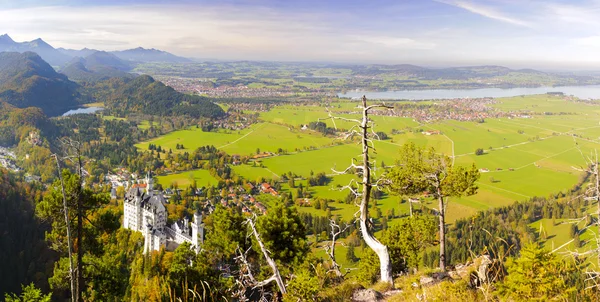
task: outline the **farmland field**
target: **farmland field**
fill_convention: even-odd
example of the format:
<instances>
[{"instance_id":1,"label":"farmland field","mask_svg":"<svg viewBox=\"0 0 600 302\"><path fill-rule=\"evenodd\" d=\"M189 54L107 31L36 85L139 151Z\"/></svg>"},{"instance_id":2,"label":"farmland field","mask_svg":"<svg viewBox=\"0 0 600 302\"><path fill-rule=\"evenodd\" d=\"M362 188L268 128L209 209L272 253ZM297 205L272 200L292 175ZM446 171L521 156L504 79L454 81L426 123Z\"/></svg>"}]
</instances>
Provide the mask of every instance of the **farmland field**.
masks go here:
<instances>
[{"instance_id":1,"label":"farmland field","mask_svg":"<svg viewBox=\"0 0 600 302\"><path fill-rule=\"evenodd\" d=\"M330 139L318 134L305 132L285 126L268 123L260 123L240 131L203 132L201 129L193 127L185 130L176 131L150 141L138 144L137 147L141 149L147 149L149 144L159 145L164 148L171 149L175 152L190 152L202 146L211 145L223 150L230 154L236 154L245 155L256 154L257 150L264 152L277 152L279 148L292 152L302 150L313 147L318 148L334 143ZM184 149L176 149L176 144L183 144Z\"/></svg>"},{"instance_id":2,"label":"farmland field","mask_svg":"<svg viewBox=\"0 0 600 302\"><path fill-rule=\"evenodd\" d=\"M373 154L379 174L383 172L382 165L388 166L393 165L399 148L406 142L413 142L418 145L435 148L436 152L452 156L457 165L474 165L489 172L482 172L478 183L479 189L477 195L452 199L447 208L449 221L469 216L480 210L506 205L535 196L545 196L561 191L565 192L578 182L580 175L574 168L584 164L582 155L600 147L600 107L544 95L498 99L492 106L500 110L510 111L525 108L530 114L519 117L489 118L484 123L450 120L445 120L429 124L421 124L410 118L379 116L373 116L377 131L384 131L390 139L374 142L377 152ZM333 175L332 169L343 170L361 151L355 141L344 141L339 138L324 136L318 132L300 129L302 125L321 120L329 126L347 130L352 126L351 122L338 120L335 124L328 117L327 108L319 106L299 106L283 105L275 107L268 112L260 112L261 122L241 131L203 132L195 127L170 133L150 141L141 143L136 146L144 151L150 143L175 150L176 144L183 144L185 148L176 152L191 151L203 145L213 145L229 154L254 155L257 151L275 154L257 161L258 165L253 163L233 167L234 173L253 181L262 177L266 179L277 179L284 173L291 172L305 179L312 173L324 172L332 178L329 185L309 188L313 196L337 200L343 200L348 192L340 192L337 188L348 183L353 176L347 175ZM396 215L408 213L408 205L398 196L385 194L378 203L383 213L394 208ZM333 102L329 111L347 118L358 118L353 112L356 102ZM333 203L331 213L348 219L357 211L355 206L342 203ZM181 173L179 185L184 185L189 173ZM440 130L441 134L425 135L423 130ZM479 148L483 149L485 154L477 156L474 151ZM319 211L311 207L299 209L306 212ZM169 183L176 176L167 176L164 182ZM286 184L282 184L282 191L291 191ZM425 200L425 206L435 206Z\"/></svg>"},{"instance_id":3,"label":"farmland field","mask_svg":"<svg viewBox=\"0 0 600 302\"><path fill-rule=\"evenodd\" d=\"M198 187L212 186L217 184L218 180L211 175L209 173L207 170L194 170L190 171L158 177L158 183L165 187L165 188L170 187L174 182L180 187L186 187L192 183L192 179L196 181Z\"/></svg>"}]
</instances>

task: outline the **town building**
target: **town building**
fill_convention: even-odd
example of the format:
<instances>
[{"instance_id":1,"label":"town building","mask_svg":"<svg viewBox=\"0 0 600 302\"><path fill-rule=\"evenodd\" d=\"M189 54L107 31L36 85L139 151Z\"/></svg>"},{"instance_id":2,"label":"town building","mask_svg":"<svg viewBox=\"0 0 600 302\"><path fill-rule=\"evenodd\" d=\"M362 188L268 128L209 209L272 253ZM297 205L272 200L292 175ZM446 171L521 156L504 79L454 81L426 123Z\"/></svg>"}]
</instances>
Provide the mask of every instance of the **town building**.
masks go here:
<instances>
[{"instance_id":1,"label":"town building","mask_svg":"<svg viewBox=\"0 0 600 302\"><path fill-rule=\"evenodd\" d=\"M136 231L142 232L145 240L144 245L144 254L153 251L158 251L163 247L169 250L173 250L182 243L189 242L195 249L198 253L203 242L204 226L202 223L202 215L198 213L194 214L193 221L191 225L186 217L183 221L177 221L170 226L167 225L167 220L168 214L164 205L167 201L161 192L156 193L153 188L153 181L148 173L144 184L133 184L125 194L123 227Z\"/></svg>"}]
</instances>

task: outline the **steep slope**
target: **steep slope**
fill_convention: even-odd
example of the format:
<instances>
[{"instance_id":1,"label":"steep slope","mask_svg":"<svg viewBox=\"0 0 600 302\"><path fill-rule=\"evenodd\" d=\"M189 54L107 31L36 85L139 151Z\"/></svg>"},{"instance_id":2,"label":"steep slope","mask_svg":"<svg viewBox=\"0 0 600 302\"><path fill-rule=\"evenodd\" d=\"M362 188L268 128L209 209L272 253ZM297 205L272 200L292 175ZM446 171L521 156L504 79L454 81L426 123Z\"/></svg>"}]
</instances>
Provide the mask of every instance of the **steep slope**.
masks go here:
<instances>
[{"instance_id":1,"label":"steep slope","mask_svg":"<svg viewBox=\"0 0 600 302\"><path fill-rule=\"evenodd\" d=\"M4 35L0 35L0 51L4 50L7 51L16 51L18 46L18 43L17 43L10 37L6 34L2 34Z\"/></svg>"},{"instance_id":2,"label":"steep slope","mask_svg":"<svg viewBox=\"0 0 600 302\"><path fill-rule=\"evenodd\" d=\"M145 49L139 46L138 48L120 51L113 51L112 53L118 57L122 59L127 61L142 62L160 62L175 63L179 63L192 62L189 59L177 56L167 52L155 49Z\"/></svg>"},{"instance_id":3,"label":"steep slope","mask_svg":"<svg viewBox=\"0 0 600 302\"><path fill-rule=\"evenodd\" d=\"M35 282L38 287L48 288L47 278L52 275L53 263L57 260L56 253L50 251L44 239L44 232L49 228L35 217L35 190L30 186L16 180L14 176L0 166L0 235L0 260L0 296L4 297L6 292L19 292L21 285Z\"/></svg>"},{"instance_id":4,"label":"steep slope","mask_svg":"<svg viewBox=\"0 0 600 302\"><path fill-rule=\"evenodd\" d=\"M147 75L143 75L133 79L112 79L103 84L107 87L112 87L112 89L99 89L99 91L115 91L101 97L106 100L105 103L109 108L121 111L135 112L153 115L183 115L195 118L213 118L221 116L225 114L223 110L217 105L211 102L208 98L197 96L188 95L180 93Z\"/></svg>"},{"instance_id":5,"label":"steep slope","mask_svg":"<svg viewBox=\"0 0 600 302\"><path fill-rule=\"evenodd\" d=\"M67 110L66 109L77 105L77 99L79 95L77 91L78 86L73 82L69 81L67 77L55 72L53 68L38 55L32 52L18 53L6 53L0 53L0 101L4 101L17 107L22 108L34 106L41 108L47 115L57 115Z\"/></svg>"}]
</instances>

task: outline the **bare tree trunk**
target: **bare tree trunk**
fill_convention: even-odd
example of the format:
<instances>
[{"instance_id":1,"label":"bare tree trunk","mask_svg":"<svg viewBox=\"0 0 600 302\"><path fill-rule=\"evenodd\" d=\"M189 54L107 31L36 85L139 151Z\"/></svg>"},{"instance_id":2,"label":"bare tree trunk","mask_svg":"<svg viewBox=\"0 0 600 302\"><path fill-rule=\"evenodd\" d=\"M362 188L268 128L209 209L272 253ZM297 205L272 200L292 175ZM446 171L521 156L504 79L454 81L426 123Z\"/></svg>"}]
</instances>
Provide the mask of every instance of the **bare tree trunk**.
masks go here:
<instances>
[{"instance_id":1,"label":"bare tree trunk","mask_svg":"<svg viewBox=\"0 0 600 302\"><path fill-rule=\"evenodd\" d=\"M373 184L371 182L371 169L369 159L368 131L369 127L368 110L365 96L364 95L362 100L363 110L363 114L362 121L360 126L361 130L362 150L363 159L362 168L363 176L362 183L363 187L362 194L362 198L360 206L360 225L362 236L366 243L378 256L380 263L380 273L381 271L380 281L393 284L391 261L387 247L377 240L370 231L368 227L369 216L368 211L368 205Z\"/></svg>"},{"instance_id":2,"label":"bare tree trunk","mask_svg":"<svg viewBox=\"0 0 600 302\"><path fill-rule=\"evenodd\" d=\"M409 197L408 203L409 201L409 209L410 217L414 216L413 215L413 206L412 202L413 203L411 199Z\"/></svg>"},{"instance_id":3,"label":"bare tree trunk","mask_svg":"<svg viewBox=\"0 0 600 302\"><path fill-rule=\"evenodd\" d=\"M78 228L77 236L78 246L77 255L77 301L83 301L82 296L83 286L84 288L83 281L83 241L82 237L83 229L83 222L82 207L81 196L78 196L77 207L78 207L77 211L78 221L77 230Z\"/></svg>"},{"instance_id":4,"label":"bare tree trunk","mask_svg":"<svg viewBox=\"0 0 600 302\"><path fill-rule=\"evenodd\" d=\"M341 271L340 266L335 259L335 250L336 240L338 236L346 231L352 224L347 224L343 229L336 223L334 219L330 219L331 232L332 238L331 243L329 248L325 247L326 253L330 258L332 262L332 269L335 273L338 278L342 279L344 276Z\"/></svg>"},{"instance_id":5,"label":"bare tree trunk","mask_svg":"<svg viewBox=\"0 0 600 302\"><path fill-rule=\"evenodd\" d=\"M439 219L440 246L439 256L441 257L439 262L441 272L446 272L446 258L445 241L446 237L445 220L445 212L444 201L442 196L438 195ZM439 188L438 191L439 193Z\"/></svg>"},{"instance_id":6,"label":"bare tree trunk","mask_svg":"<svg viewBox=\"0 0 600 302\"><path fill-rule=\"evenodd\" d=\"M253 220L248 218L248 222L252 229L253 234L256 239L263 254L266 259L267 263L271 268L273 272L273 276L265 280L258 283L255 287L261 287L273 281L276 282L282 294L286 294L286 290L285 285L281 277L280 273L274 260L269 256L269 252L265 247L257 231Z\"/></svg>"},{"instance_id":7,"label":"bare tree trunk","mask_svg":"<svg viewBox=\"0 0 600 302\"><path fill-rule=\"evenodd\" d=\"M83 207L82 198L83 182L82 163L80 151L80 142L75 142L71 141L71 145L74 149L76 153L78 170L79 180L79 184L77 200L77 218L78 222L77 229L77 239L78 243L77 258L77 301L83 301L82 292L84 287L83 272Z\"/></svg>"},{"instance_id":8,"label":"bare tree trunk","mask_svg":"<svg viewBox=\"0 0 600 302\"><path fill-rule=\"evenodd\" d=\"M72 244L70 229L70 223L69 218L67 201L63 177L58 157L55 153L53 156L55 158L57 165L59 179L61 183L61 187L63 198L63 208L65 219L67 237L68 249L69 265L70 283L71 297L71 301L76 301L76 294L75 279L73 267Z\"/></svg>"},{"instance_id":9,"label":"bare tree trunk","mask_svg":"<svg viewBox=\"0 0 600 302\"><path fill-rule=\"evenodd\" d=\"M598 159L597 152L596 154L595 161L593 164L593 174L595 186L595 191L594 193L597 204L597 224L598 230L600 233L600 175L598 165L599 164ZM598 253L598 263L600 266L600 253Z\"/></svg>"}]
</instances>

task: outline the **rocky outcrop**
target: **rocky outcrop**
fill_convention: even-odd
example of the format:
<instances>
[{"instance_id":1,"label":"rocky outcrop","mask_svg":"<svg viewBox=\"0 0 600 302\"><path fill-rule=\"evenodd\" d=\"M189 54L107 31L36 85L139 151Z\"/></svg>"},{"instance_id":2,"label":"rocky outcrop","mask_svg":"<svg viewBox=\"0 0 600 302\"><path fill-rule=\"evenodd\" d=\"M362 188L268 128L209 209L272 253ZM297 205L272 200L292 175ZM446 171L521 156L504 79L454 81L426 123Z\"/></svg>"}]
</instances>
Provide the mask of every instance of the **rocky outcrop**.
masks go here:
<instances>
[{"instance_id":1,"label":"rocky outcrop","mask_svg":"<svg viewBox=\"0 0 600 302\"><path fill-rule=\"evenodd\" d=\"M352 296L352 301L355 302L373 302L382 301L384 297L381 293L375 290L371 289L362 289L354 292Z\"/></svg>"},{"instance_id":2,"label":"rocky outcrop","mask_svg":"<svg viewBox=\"0 0 600 302\"><path fill-rule=\"evenodd\" d=\"M420 286L428 287L440 283L446 279L457 280L467 280L472 287L474 287L493 281L496 277L499 268L497 260L493 259L488 255L483 255L467 263L456 265L454 269L447 272L448 273L438 272L432 273L431 275L421 276L420 281Z\"/></svg>"}]
</instances>

